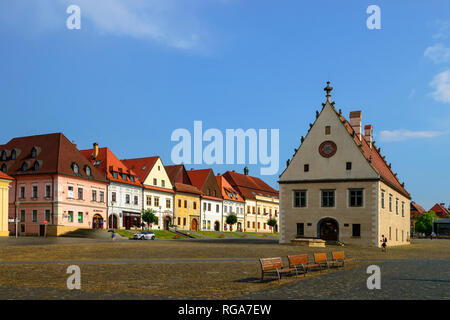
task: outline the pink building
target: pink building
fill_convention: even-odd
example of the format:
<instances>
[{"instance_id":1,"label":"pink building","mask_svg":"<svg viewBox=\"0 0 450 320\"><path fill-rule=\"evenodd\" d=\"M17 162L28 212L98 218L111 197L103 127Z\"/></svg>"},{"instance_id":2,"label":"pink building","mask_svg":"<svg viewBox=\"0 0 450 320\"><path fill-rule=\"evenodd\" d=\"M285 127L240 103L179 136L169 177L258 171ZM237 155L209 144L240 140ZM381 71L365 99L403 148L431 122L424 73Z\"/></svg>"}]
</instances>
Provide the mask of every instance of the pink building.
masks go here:
<instances>
[{"instance_id":1,"label":"pink building","mask_svg":"<svg viewBox=\"0 0 450 320\"><path fill-rule=\"evenodd\" d=\"M19 235L58 235L81 228L100 228L106 220L107 206L106 202L107 182L103 174L94 167L73 144L61 133L56 133L18 138L14 138L4 145L0 145L0 170L16 179L11 186L9 196L9 219L17 219L17 230ZM9 223L9 230L13 235L16 231L16 223ZM47 221L47 231L45 225Z\"/></svg>"}]
</instances>

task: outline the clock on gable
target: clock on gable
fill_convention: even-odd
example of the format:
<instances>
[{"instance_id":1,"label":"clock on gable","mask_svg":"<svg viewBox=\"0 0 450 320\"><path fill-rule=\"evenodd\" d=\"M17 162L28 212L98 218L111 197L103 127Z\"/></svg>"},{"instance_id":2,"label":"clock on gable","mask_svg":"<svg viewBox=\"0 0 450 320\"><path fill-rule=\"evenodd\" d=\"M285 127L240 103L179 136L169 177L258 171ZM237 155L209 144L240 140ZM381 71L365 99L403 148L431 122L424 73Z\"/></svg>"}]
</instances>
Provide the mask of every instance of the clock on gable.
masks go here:
<instances>
[{"instance_id":1,"label":"clock on gable","mask_svg":"<svg viewBox=\"0 0 450 320\"><path fill-rule=\"evenodd\" d=\"M336 153L337 149L337 148L336 144L332 141L325 141L321 143L319 147L319 151L320 155L326 158L330 158L331 157Z\"/></svg>"}]
</instances>

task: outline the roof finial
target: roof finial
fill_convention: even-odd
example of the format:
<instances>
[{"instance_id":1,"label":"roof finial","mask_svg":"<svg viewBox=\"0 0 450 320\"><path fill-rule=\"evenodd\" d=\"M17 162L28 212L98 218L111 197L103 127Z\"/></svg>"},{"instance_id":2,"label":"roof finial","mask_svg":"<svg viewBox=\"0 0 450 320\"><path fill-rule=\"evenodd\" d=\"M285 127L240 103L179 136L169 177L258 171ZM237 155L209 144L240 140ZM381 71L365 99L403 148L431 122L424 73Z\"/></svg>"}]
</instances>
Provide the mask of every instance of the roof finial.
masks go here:
<instances>
[{"instance_id":1,"label":"roof finial","mask_svg":"<svg viewBox=\"0 0 450 320\"><path fill-rule=\"evenodd\" d=\"M330 87L330 81L327 81L327 87L324 88L324 91L328 92L327 93L326 95L327 101L331 103L330 96L331 98L331 94L330 93L333 89L334 88Z\"/></svg>"}]
</instances>

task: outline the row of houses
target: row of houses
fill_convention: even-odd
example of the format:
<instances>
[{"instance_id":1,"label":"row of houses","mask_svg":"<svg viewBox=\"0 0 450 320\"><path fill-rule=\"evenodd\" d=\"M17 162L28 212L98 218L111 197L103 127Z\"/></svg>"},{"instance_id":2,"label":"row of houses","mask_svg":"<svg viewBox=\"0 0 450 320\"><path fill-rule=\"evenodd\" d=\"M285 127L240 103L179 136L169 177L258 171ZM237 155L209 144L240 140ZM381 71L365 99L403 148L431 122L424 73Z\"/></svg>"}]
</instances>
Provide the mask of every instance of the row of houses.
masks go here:
<instances>
[{"instance_id":1,"label":"row of houses","mask_svg":"<svg viewBox=\"0 0 450 320\"><path fill-rule=\"evenodd\" d=\"M3 234L36 235L60 235L81 228L119 228L128 229L142 226L142 212L151 208L159 220L149 227L156 229L168 229L172 227L184 230L194 230L264 232L278 231L267 224L270 218L278 220L278 192L259 178L250 176L246 167L243 174L230 170L221 175L215 175L212 169L188 170L182 165L164 165L159 156L119 160L109 148L94 143L92 149L80 150L61 133L15 138L0 147L0 190L9 195L2 202L3 217L0 226ZM229 214L235 214L239 220L235 226L229 225L225 221Z\"/></svg>"}]
</instances>

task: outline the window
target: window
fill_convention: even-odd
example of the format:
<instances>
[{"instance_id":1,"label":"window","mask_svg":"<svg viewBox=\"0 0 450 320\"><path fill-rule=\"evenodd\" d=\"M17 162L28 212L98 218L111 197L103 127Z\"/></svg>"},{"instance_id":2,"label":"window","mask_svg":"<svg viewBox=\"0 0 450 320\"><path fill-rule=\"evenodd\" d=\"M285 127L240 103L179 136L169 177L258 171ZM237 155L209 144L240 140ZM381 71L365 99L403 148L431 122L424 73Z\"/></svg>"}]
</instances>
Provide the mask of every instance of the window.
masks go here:
<instances>
[{"instance_id":1,"label":"window","mask_svg":"<svg viewBox=\"0 0 450 320\"><path fill-rule=\"evenodd\" d=\"M381 206L384 210L385 206L385 191L383 190L381 190Z\"/></svg>"},{"instance_id":2,"label":"window","mask_svg":"<svg viewBox=\"0 0 450 320\"><path fill-rule=\"evenodd\" d=\"M68 186L68 198L70 199L74 199L74 190L73 186Z\"/></svg>"},{"instance_id":3,"label":"window","mask_svg":"<svg viewBox=\"0 0 450 320\"><path fill-rule=\"evenodd\" d=\"M99 198L101 199L99 199L102 204L104 201L104 191L100 191L99 194Z\"/></svg>"},{"instance_id":4,"label":"window","mask_svg":"<svg viewBox=\"0 0 450 320\"><path fill-rule=\"evenodd\" d=\"M69 211L68 214L68 222L73 222L73 211Z\"/></svg>"},{"instance_id":5,"label":"window","mask_svg":"<svg viewBox=\"0 0 450 320\"><path fill-rule=\"evenodd\" d=\"M38 187L39 186L36 185L32 186L32 198L34 198L34 199L38 198Z\"/></svg>"},{"instance_id":6,"label":"window","mask_svg":"<svg viewBox=\"0 0 450 320\"><path fill-rule=\"evenodd\" d=\"M306 190L300 190L298 191L294 191L294 207L306 207L307 203L306 199Z\"/></svg>"},{"instance_id":7,"label":"window","mask_svg":"<svg viewBox=\"0 0 450 320\"><path fill-rule=\"evenodd\" d=\"M352 168L352 162L346 162L346 170L351 170Z\"/></svg>"},{"instance_id":8,"label":"window","mask_svg":"<svg viewBox=\"0 0 450 320\"><path fill-rule=\"evenodd\" d=\"M7 160L6 151L2 151L1 158L2 161L6 161Z\"/></svg>"},{"instance_id":9,"label":"window","mask_svg":"<svg viewBox=\"0 0 450 320\"><path fill-rule=\"evenodd\" d=\"M352 190L349 190L349 206L352 207L362 207L363 205L363 190L361 189L356 189Z\"/></svg>"},{"instance_id":10,"label":"window","mask_svg":"<svg viewBox=\"0 0 450 320\"><path fill-rule=\"evenodd\" d=\"M396 227L396 241L398 241L398 230Z\"/></svg>"},{"instance_id":11,"label":"window","mask_svg":"<svg viewBox=\"0 0 450 320\"><path fill-rule=\"evenodd\" d=\"M117 200L117 196L116 192L112 192L112 196L111 199L112 197L112 202L116 202Z\"/></svg>"},{"instance_id":12,"label":"window","mask_svg":"<svg viewBox=\"0 0 450 320\"><path fill-rule=\"evenodd\" d=\"M83 188L78 188L78 198L79 200L83 200Z\"/></svg>"},{"instance_id":13,"label":"window","mask_svg":"<svg viewBox=\"0 0 450 320\"><path fill-rule=\"evenodd\" d=\"M219 213L220 212L220 208L219 205L216 205L216 213Z\"/></svg>"},{"instance_id":14,"label":"window","mask_svg":"<svg viewBox=\"0 0 450 320\"><path fill-rule=\"evenodd\" d=\"M24 162L21 168L21 172L22 170L23 172L27 170L28 166L26 162Z\"/></svg>"},{"instance_id":15,"label":"window","mask_svg":"<svg viewBox=\"0 0 450 320\"><path fill-rule=\"evenodd\" d=\"M38 171L39 167L39 163L36 161L33 166L33 170L36 171Z\"/></svg>"},{"instance_id":16,"label":"window","mask_svg":"<svg viewBox=\"0 0 450 320\"><path fill-rule=\"evenodd\" d=\"M159 207L159 197L154 197L154 205L155 207Z\"/></svg>"},{"instance_id":17,"label":"window","mask_svg":"<svg viewBox=\"0 0 450 320\"><path fill-rule=\"evenodd\" d=\"M78 223L83 223L83 212L78 212Z\"/></svg>"},{"instance_id":18,"label":"window","mask_svg":"<svg viewBox=\"0 0 450 320\"><path fill-rule=\"evenodd\" d=\"M186 223L186 218L183 218L183 224L185 227Z\"/></svg>"},{"instance_id":19,"label":"window","mask_svg":"<svg viewBox=\"0 0 450 320\"><path fill-rule=\"evenodd\" d=\"M75 174L79 174L79 168L77 164L75 162L72 166L73 170Z\"/></svg>"},{"instance_id":20,"label":"window","mask_svg":"<svg viewBox=\"0 0 450 320\"><path fill-rule=\"evenodd\" d=\"M359 224L352 224L352 237L360 237L361 235L361 225Z\"/></svg>"},{"instance_id":21,"label":"window","mask_svg":"<svg viewBox=\"0 0 450 320\"><path fill-rule=\"evenodd\" d=\"M251 207L247 206L247 213L250 214L250 208Z\"/></svg>"},{"instance_id":22,"label":"window","mask_svg":"<svg viewBox=\"0 0 450 320\"><path fill-rule=\"evenodd\" d=\"M114 179L118 179L118 173L116 172L112 172L112 174Z\"/></svg>"},{"instance_id":23,"label":"window","mask_svg":"<svg viewBox=\"0 0 450 320\"><path fill-rule=\"evenodd\" d=\"M92 190L92 201L97 201L97 191L96 190Z\"/></svg>"},{"instance_id":24,"label":"window","mask_svg":"<svg viewBox=\"0 0 450 320\"><path fill-rule=\"evenodd\" d=\"M227 213L228 211L227 212L228 208L225 204L224 209L224 213Z\"/></svg>"},{"instance_id":25,"label":"window","mask_svg":"<svg viewBox=\"0 0 450 320\"><path fill-rule=\"evenodd\" d=\"M207 204L205 201L203 204L203 211L206 212L207 208Z\"/></svg>"},{"instance_id":26,"label":"window","mask_svg":"<svg viewBox=\"0 0 450 320\"><path fill-rule=\"evenodd\" d=\"M25 198L25 186L21 186L20 189L20 198L23 199Z\"/></svg>"},{"instance_id":27,"label":"window","mask_svg":"<svg viewBox=\"0 0 450 320\"><path fill-rule=\"evenodd\" d=\"M389 227L389 240L391 240L391 227Z\"/></svg>"},{"instance_id":28,"label":"window","mask_svg":"<svg viewBox=\"0 0 450 320\"><path fill-rule=\"evenodd\" d=\"M24 233L25 231L25 224L21 224L20 231L20 232Z\"/></svg>"},{"instance_id":29,"label":"window","mask_svg":"<svg viewBox=\"0 0 450 320\"><path fill-rule=\"evenodd\" d=\"M304 235L304 223L297 223L297 237L303 237Z\"/></svg>"},{"instance_id":30,"label":"window","mask_svg":"<svg viewBox=\"0 0 450 320\"><path fill-rule=\"evenodd\" d=\"M161 186L164 187L165 187L165 180L161 180Z\"/></svg>"},{"instance_id":31,"label":"window","mask_svg":"<svg viewBox=\"0 0 450 320\"><path fill-rule=\"evenodd\" d=\"M169 209L171 208L171 203L170 199L166 199L166 208Z\"/></svg>"},{"instance_id":32,"label":"window","mask_svg":"<svg viewBox=\"0 0 450 320\"><path fill-rule=\"evenodd\" d=\"M32 213L32 222L37 222L37 210L33 210Z\"/></svg>"},{"instance_id":33,"label":"window","mask_svg":"<svg viewBox=\"0 0 450 320\"><path fill-rule=\"evenodd\" d=\"M16 160L16 150L12 150L11 155L11 160Z\"/></svg>"},{"instance_id":34,"label":"window","mask_svg":"<svg viewBox=\"0 0 450 320\"><path fill-rule=\"evenodd\" d=\"M25 222L26 221L26 217L25 210L21 210L20 213L20 220L21 222Z\"/></svg>"},{"instance_id":35,"label":"window","mask_svg":"<svg viewBox=\"0 0 450 320\"><path fill-rule=\"evenodd\" d=\"M1 170L3 173L7 173L7 165L4 163L3 165L2 163Z\"/></svg>"},{"instance_id":36,"label":"window","mask_svg":"<svg viewBox=\"0 0 450 320\"><path fill-rule=\"evenodd\" d=\"M261 207L258 207L257 209L257 213L260 214L261 210L260 211Z\"/></svg>"},{"instance_id":37,"label":"window","mask_svg":"<svg viewBox=\"0 0 450 320\"><path fill-rule=\"evenodd\" d=\"M211 211L211 203L208 203L208 211Z\"/></svg>"},{"instance_id":38,"label":"window","mask_svg":"<svg viewBox=\"0 0 450 320\"><path fill-rule=\"evenodd\" d=\"M334 207L335 199L335 194L334 190L322 190L322 197L321 201L322 207Z\"/></svg>"},{"instance_id":39,"label":"window","mask_svg":"<svg viewBox=\"0 0 450 320\"><path fill-rule=\"evenodd\" d=\"M325 135L327 135L331 134L331 127L329 126L325 126Z\"/></svg>"},{"instance_id":40,"label":"window","mask_svg":"<svg viewBox=\"0 0 450 320\"><path fill-rule=\"evenodd\" d=\"M193 204L193 209L196 210L197 208L197 202L194 201Z\"/></svg>"},{"instance_id":41,"label":"window","mask_svg":"<svg viewBox=\"0 0 450 320\"><path fill-rule=\"evenodd\" d=\"M123 180L126 181L127 181L127 175L125 173L121 173L123 174L121 175Z\"/></svg>"},{"instance_id":42,"label":"window","mask_svg":"<svg viewBox=\"0 0 450 320\"><path fill-rule=\"evenodd\" d=\"M392 196L393 195L389 194L389 211L392 212Z\"/></svg>"},{"instance_id":43,"label":"window","mask_svg":"<svg viewBox=\"0 0 450 320\"><path fill-rule=\"evenodd\" d=\"M146 198L146 202L147 206L151 206L152 201L152 197L151 196L147 196Z\"/></svg>"},{"instance_id":44,"label":"window","mask_svg":"<svg viewBox=\"0 0 450 320\"><path fill-rule=\"evenodd\" d=\"M36 158L37 156L37 152L36 148L33 147L31 151L31 158Z\"/></svg>"},{"instance_id":45,"label":"window","mask_svg":"<svg viewBox=\"0 0 450 320\"><path fill-rule=\"evenodd\" d=\"M184 200L184 208L187 208L187 200Z\"/></svg>"},{"instance_id":46,"label":"window","mask_svg":"<svg viewBox=\"0 0 450 320\"><path fill-rule=\"evenodd\" d=\"M48 223L50 220L50 210L45 210L45 219Z\"/></svg>"},{"instance_id":47,"label":"window","mask_svg":"<svg viewBox=\"0 0 450 320\"><path fill-rule=\"evenodd\" d=\"M134 204L137 205L138 205L138 196L134 196Z\"/></svg>"},{"instance_id":48,"label":"window","mask_svg":"<svg viewBox=\"0 0 450 320\"><path fill-rule=\"evenodd\" d=\"M402 243L404 240L404 231L402 229L401 233L402 231Z\"/></svg>"},{"instance_id":49,"label":"window","mask_svg":"<svg viewBox=\"0 0 450 320\"><path fill-rule=\"evenodd\" d=\"M304 164L304 172L309 172L309 164Z\"/></svg>"},{"instance_id":50,"label":"window","mask_svg":"<svg viewBox=\"0 0 450 320\"><path fill-rule=\"evenodd\" d=\"M46 198L50 198L51 196L51 187L50 185L46 185L45 190L45 196Z\"/></svg>"},{"instance_id":51,"label":"window","mask_svg":"<svg viewBox=\"0 0 450 320\"><path fill-rule=\"evenodd\" d=\"M399 200L400 199L396 198L396 215L400 214L399 213Z\"/></svg>"},{"instance_id":52,"label":"window","mask_svg":"<svg viewBox=\"0 0 450 320\"><path fill-rule=\"evenodd\" d=\"M178 198L178 207L182 207L182 204L180 203L182 203L180 198L179 200Z\"/></svg>"},{"instance_id":53,"label":"window","mask_svg":"<svg viewBox=\"0 0 450 320\"><path fill-rule=\"evenodd\" d=\"M176 224L181 225L181 220L180 219L182 218L178 217L178 223Z\"/></svg>"},{"instance_id":54,"label":"window","mask_svg":"<svg viewBox=\"0 0 450 320\"><path fill-rule=\"evenodd\" d=\"M402 208L401 206L402 217L404 217L404 208L405 204L402 200Z\"/></svg>"},{"instance_id":55,"label":"window","mask_svg":"<svg viewBox=\"0 0 450 320\"><path fill-rule=\"evenodd\" d=\"M128 194L127 193L125 198L127 198L125 200L126 204L130 204L130 195Z\"/></svg>"},{"instance_id":56,"label":"window","mask_svg":"<svg viewBox=\"0 0 450 320\"><path fill-rule=\"evenodd\" d=\"M130 178L131 181L134 182L135 182L135 177L131 175Z\"/></svg>"},{"instance_id":57,"label":"window","mask_svg":"<svg viewBox=\"0 0 450 320\"><path fill-rule=\"evenodd\" d=\"M155 185L157 185L157 180L155 177L153 180L153 185L157 186Z\"/></svg>"},{"instance_id":58,"label":"window","mask_svg":"<svg viewBox=\"0 0 450 320\"><path fill-rule=\"evenodd\" d=\"M85 171L87 175L87 176L91 176L91 170L89 166L87 166L85 167Z\"/></svg>"}]
</instances>

